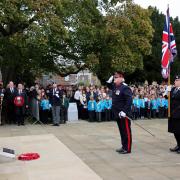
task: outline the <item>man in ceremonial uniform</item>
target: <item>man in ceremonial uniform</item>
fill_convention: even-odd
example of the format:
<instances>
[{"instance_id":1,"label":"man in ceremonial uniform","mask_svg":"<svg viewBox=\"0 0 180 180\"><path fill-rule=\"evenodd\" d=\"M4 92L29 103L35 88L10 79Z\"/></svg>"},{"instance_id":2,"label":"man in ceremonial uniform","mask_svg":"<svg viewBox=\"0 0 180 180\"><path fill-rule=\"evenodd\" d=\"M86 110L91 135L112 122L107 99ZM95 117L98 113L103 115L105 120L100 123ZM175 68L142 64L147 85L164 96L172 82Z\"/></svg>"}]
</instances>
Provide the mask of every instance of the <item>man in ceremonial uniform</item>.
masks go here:
<instances>
[{"instance_id":1,"label":"man in ceremonial uniform","mask_svg":"<svg viewBox=\"0 0 180 180\"><path fill-rule=\"evenodd\" d=\"M132 92L130 88L124 82L124 76L122 72L116 72L113 77L112 75L110 78L107 82L107 86L111 89L112 89L112 110L114 114L114 116L117 122L120 133L121 139L122 148L116 150L118 153L123 154L131 153L132 138L131 129L131 123L128 117L131 116L132 95Z\"/></svg>"},{"instance_id":2,"label":"man in ceremonial uniform","mask_svg":"<svg viewBox=\"0 0 180 180\"><path fill-rule=\"evenodd\" d=\"M168 90L171 92L170 93L170 117L168 121L168 132L173 133L176 140L177 144L174 148L170 148L170 151L173 152L178 152L176 153L180 154L180 75L178 75L175 77L174 86L170 91L170 87Z\"/></svg>"}]
</instances>

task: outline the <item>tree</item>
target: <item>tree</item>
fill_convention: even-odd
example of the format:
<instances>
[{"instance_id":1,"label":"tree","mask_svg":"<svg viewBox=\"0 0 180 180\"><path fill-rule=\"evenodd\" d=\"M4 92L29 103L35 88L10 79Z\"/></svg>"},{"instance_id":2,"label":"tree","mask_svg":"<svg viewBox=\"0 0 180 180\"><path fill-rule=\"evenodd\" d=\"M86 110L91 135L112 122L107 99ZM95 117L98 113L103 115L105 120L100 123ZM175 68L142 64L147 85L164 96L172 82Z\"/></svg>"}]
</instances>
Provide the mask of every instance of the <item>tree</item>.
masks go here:
<instances>
[{"instance_id":1,"label":"tree","mask_svg":"<svg viewBox=\"0 0 180 180\"><path fill-rule=\"evenodd\" d=\"M32 74L37 75L45 71L56 71L56 64L51 52L51 47L49 46L51 37L60 39L64 39L67 35L67 31L63 23L63 19L55 12L63 12L63 9L59 0L46 0L42 1L28 0L11 0L7 1L3 0L0 3L0 46L1 66L0 66L4 82L7 83L8 80L14 80L21 74L23 74L28 71Z\"/></svg>"},{"instance_id":2,"label":"tree","mask_svg":"<svg viewBox=\"0 0 180 180\"><path fill-rule=\"evenodd\" d=\"M151 46L150 42L152 38L153 31L149 17L150 15L147 10L142 9L141 7L135 4L128 0L127 3L120 6L109 10L106 17L106 37L102 38L105 39L103 51L103 55L109 58L105 58L104 57L100 67L103 67L98 69L98 74L102 75L103 80L107 79L107 75L101 73L105 67L109 73L116 70L120 70L126 72L126 74L132 74L136 70L143 69L143 56L151 53ZM106 63L104 63L104 58L109 64L106 66Z\"/></svg>"},{"instance_id":3,"label":"tree","mask_svg":"<svg viewBox=\"0 0 180 180\"><path fill-rule=\"evenodd\" d=\"M152 38L153 30L151 26L151 22L149 18L149 12L134 4L132 1L101 1L101 5L97 6L97 1L85 0L77 3L73 15L70 19L70 27L72 27L72 36L74 39L75 44L72 46L77 48L79 54L86 67L87 67L95 73L103 83L107 78L113 71L118 70L124 71L129 74L133 72L137 69L143 69L143 56L151 52L151 46L150 41ZM122 2L118 5L115 3ZM74 3L71 4L74 6Z\"/></svg>"},{"instance_id":4,"label":"tree","mask_svg":"<svg viewBox=\"0 0 180 180\"><path fill-rule=\"evenodd\" d=\"M45 72L53 72L63 76L80 71L82 69L87 68L93 71L99 78L103 82L115 70L122 70L130 74L136 70L143 68L143 56L151 53L151 46L150 42L153 31L149 17L149 12L136 5L130 0L110 0L95 1L89 0L46 0L42 1L28 0L8 0L10 1L2 0L0 3L0 43L1 71L3 75L3 80L6 84L9 79L13 80L18 77L24 77L23 74L27 72L36 76Z\"/></svg>"},{"instance_id":5,"label":"tree","mask_svg":"<svg viewBox=\"0 0 180 180\"><path fill-rule=\"evenodd\" d=\"M165 15L159 12L159 10L155 7L151 7L151 5L148 9L151 13L150 19L151 17L152 25L154 30L152 42L151 41L152 47L152 52L150 55L146 56L143 57L144 66L143 70L137 71L136 71L131 75L127 78L132 79L134 78L132 77L136 77L136 81L145 82L143 81L147 80L151 83L154 79L155 80L159 83L163 81L163 79L161 73L161 68L162 48L162 34L165 21ZM180 45L179 47L180 41L180 35L179 37L180 31L179 32L180 27L180 23L178 19L179 18L172 19L171 17L171 22L173 27L177 48L177 52L178 52L180 52ZM180 68L179 53L177 54L179 55L175 58L175 62L171 65L171 76L173 77L178 72L180 72Z\"/></svg>"}]
</instances>

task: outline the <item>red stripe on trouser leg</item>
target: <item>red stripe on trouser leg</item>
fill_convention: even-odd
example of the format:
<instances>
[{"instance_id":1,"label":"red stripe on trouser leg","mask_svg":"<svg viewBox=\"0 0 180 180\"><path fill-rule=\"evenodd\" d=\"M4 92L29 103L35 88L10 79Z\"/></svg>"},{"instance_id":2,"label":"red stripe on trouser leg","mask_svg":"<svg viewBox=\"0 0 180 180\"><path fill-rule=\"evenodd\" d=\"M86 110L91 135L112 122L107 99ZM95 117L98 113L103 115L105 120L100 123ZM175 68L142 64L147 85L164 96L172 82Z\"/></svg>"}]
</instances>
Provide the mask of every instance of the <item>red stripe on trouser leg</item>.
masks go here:
<instances>
[{"instance_id":1,"label":"red stripe on trouser leg","mask_svg":"<svg viewBox=\"0 0 180 180\"><path fill-rule=\"evenodd\" d=\"M128 152L130 152L131 148L131 139L130 128L128 124L128 118L125 118L126 129L127 133L128 143Z\"/></svg>"}]
</instances>

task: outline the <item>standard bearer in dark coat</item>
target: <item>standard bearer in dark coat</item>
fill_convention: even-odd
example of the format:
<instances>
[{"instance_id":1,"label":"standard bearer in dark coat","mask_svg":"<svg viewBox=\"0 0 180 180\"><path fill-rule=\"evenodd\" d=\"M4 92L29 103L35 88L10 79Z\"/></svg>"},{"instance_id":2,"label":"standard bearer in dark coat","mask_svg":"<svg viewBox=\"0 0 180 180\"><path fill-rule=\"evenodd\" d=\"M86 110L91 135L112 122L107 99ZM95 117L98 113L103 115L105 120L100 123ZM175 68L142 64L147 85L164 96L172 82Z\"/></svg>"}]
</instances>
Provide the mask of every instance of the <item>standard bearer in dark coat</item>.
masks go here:
<instances>
[{"instance_id":1,"label":"standard bearer in dark coat","mask_svg":"<svg viewBox=\"0 0 180 180\"><path fill-rule=\"evenodd\" d=\"M170 148L170 151L179 153L180 155L180 75L178 75L175 77L174 86L170 92L170 117L168 121L168 132L173 133L176 140L177 144L174 148Z\"/></svg>"}]
</instances>

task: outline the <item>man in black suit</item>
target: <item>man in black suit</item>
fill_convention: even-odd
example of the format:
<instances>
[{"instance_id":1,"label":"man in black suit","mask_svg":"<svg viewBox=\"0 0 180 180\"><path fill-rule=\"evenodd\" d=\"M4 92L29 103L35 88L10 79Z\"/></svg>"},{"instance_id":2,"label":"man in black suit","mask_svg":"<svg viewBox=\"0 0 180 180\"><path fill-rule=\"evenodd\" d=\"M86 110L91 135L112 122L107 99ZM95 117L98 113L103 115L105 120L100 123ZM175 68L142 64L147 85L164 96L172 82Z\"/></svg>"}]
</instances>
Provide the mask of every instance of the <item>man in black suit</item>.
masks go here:
<instances>
[{"instance_id":1,"label":"man in black suit","mask_svg":"<svg viewBox=\"0 0 180 180\"><path fill-rule=\"evenodd\" d=\"M55 83L54 82L53 86L52 90L51 88L48 94L50 103L52 105L52 109L53 125L55 126L59 126L60 122L60 109L62 97L62 91L57 88L57 84Z\"/></svg>"},{"instance_id":2,"label":"man in black suit","mask_svg":"<svg viewBox=\"0 0 180 180\"><path fill-rule=\"evenodd\" d=\"M16 123L15 114L14 98L17 91L17 90L14 86L14 84L11 80L8 85L8 88L5 90L4 99L6 107L7 117L7 123L11 124L12 123Z\"/></svg>"},{"instance_id":3,"label":"man in black suit","mask_svg":"<svg viewBox=\"0 0 180 180\"><path fill-rule=\"evenodd\" d=\"M23 86L22 84L18 84L18 88L15 94L14 102L15 106L15 110L16 120L18 124L18 126L23 125L24 125L24 120L25 112L28 107L28 100L27 95L24 89L23 90Z\"/></svg>"},{"instance_id":4,"label":"man in black suit","mask_svg":"<svg viewBox=\"0 0 180 180\"><path fill-rule=\"evenodd\" d=\"M0 125L3 125L2 118L3 120L2 116L2 112L4 108L3 107L3 103L4 93L5 91L3 87L3 83L1 81L0 84Z\"/></svg>"}]
</instances>

